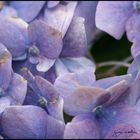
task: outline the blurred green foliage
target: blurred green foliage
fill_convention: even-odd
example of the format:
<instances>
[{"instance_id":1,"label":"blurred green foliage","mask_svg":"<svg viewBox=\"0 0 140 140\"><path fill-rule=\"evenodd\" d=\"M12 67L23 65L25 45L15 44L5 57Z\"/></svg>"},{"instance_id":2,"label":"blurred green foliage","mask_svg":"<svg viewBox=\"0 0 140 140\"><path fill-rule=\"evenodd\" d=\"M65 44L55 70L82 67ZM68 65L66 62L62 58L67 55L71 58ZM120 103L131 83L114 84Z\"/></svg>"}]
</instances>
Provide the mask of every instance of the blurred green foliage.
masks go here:
<instances>
[{"instance_id":1,"label":"blurred green foliage","mask_svg":"<svg viewBox=\"0 0 140 140\"><path fill-rule=\"evenodd\" d=\"M126 58L130 56L131 56L130 49L132 44L128 41L126 34L120 39L122 40L117 40L109 35L104 33L104 34L95 41L90 50L91 53L93 58L94 58L95 62L97 65L98 67L98 63L112 61L122 61ZM112 73L108 73L109 70L115 66L111 65L113 66L107 66L96 68L96 75L97 79L98 79L111 76L117 75L121 75L126 73L127 71L127 67L122 67L122 66L116 70Z\"/></svg>"}]
</instances>

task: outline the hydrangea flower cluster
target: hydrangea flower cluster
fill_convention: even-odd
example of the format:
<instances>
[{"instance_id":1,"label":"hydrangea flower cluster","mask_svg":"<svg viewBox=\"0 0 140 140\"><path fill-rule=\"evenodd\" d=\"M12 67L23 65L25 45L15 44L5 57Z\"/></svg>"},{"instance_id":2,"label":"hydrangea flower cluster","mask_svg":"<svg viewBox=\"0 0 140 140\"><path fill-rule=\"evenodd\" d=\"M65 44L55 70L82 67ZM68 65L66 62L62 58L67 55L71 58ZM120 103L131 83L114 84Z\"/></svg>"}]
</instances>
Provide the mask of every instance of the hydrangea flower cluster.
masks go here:
<instances>
[{"instance_id":1,"label":"hydrangea flower cluster","mask_svg":"<svg viewBox=\"0 0 140 140\"><path fill-rule=\"evenodd\" d=\"M6 139L6 138L17 139L113 139L131 139L140 138L140 63L139 30L140 24L139 20L140 14L140 2L136 1L119 1L115 2L111 1L48 1L10 1L0 3L0 137ZM118 76L109 77L96 80L95 72L96 68L95 63L87 57L88 49L93 38L97 28L111 35L116 39L120 39L126 31L128 39L133 43L131 51L134 60L128 69L126 74ZM66 115L73 119L67 122Z\"/></svg>"}]
</instances>

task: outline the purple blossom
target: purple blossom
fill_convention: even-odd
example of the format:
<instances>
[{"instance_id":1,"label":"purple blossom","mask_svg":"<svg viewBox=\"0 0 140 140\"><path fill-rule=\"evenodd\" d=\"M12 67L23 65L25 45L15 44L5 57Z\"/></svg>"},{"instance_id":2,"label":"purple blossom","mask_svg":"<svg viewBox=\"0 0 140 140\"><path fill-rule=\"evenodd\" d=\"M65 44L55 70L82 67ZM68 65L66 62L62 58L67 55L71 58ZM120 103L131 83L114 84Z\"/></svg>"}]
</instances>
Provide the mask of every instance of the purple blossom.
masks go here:
<instances>
[{"instance_id":1,"label":"purple blossom","mask_svg":"<svg viewBox=\"0 0 140 140\"><path fill-rule=\"evenodd\" d=\"M139 54L128 69L128 74L123 76L118 76L107 78L101 79L94 82L91 82L93 79L88 83L89 87L82 87L84 82L85 78L89 80L88 76L84 76L84 80L80 79L78 75L65 75L56 79L55 87L59 90L61 94L63 90L62 98L64 96L64 102L68 103L66 106L64 103L64 111L70 115L75 116L71 122L67 123L66 128L64 134L64 139L82 139L80 138L95 139L103 138L106 139L113 139L111 138L117 139L140 138L140 114L139 105L140 101L139 99L140 95L139 88L140 78L139 67L140 69L139 60ZM107 96L100 95L102 91L98 89L98 98L95 98L96 96L88 98L88 94L92 94L96 93L95 90L92 93L90 88L91 86L95 88L96 86L102 88L108 92L104 92ZM72 84L68 91L68 85ZM74 95L76 99L72 99ZM78 90L83 89L78 93ZM68 105L73 108L68 108ZM62 84L63 86L65 88L62 88ZM82 99L83 96L83 101ZM78 94L78 98L77 97Z\"/></svg>"},{"instance_id":2,"label":"purple blossom","mask_svg":"<svg viewBox=\"0 0 140 140\"><path fill-rule=\"evenodd\" d=\"M96 12L96 17L95 22L96 20L96 26L100 29L106 32L112 36L117 39L120 39L124 33L126 31L129 41L133 42L132 49L131 47L131 52L133 56L135 58L139 51L139 39L140 41L139 34L140 23L139 20L140 16L139 14L140 6L140 2L138 1L115 1L117 2L110 1L106 1L102 2L102 1L98 3L98 4Z\"/></svg>"},{"instance_id":3,"label":"purple blossom","mask_svg":"<svg viewBox=\"0 0 140 140\"><path fill-rule=\"evenodd\" d=\"M18 105L10 107L8 107L4 110L2 115L1 118L1 126L3 135L7 137L8 138L13 138L17 139L24 138L24 139L28 138L32 138L53 139L59 139L63 138L63 136L65 125L63 115L63 100L58 94L56 90L51 83L50 83L41 77L40 76L36 76L34 77L26 68L22 69L22 73L26 79L27 77L28 85L27 95L24 102L24 105Z\"/></svg>"},{"instance_id":4,"label":"purple blossom","mask_svg":"<svg viewBox=\"0 0 140 140\"><path fill-rule=\"evenodd\" d=\"M3 44L0 44L0 97L0 113L2 113L6 107L10 106L11 105L22 105L26 96L27 86L27 82L23 77L18 74L13 72L12 67L12 57L10 53Z\"/></svg>"},{"instance_id":5,"label":"purple blossom","mask_svg":"<svg viewBox=\"0 0 140 140\"><path fill-rule=\"evenodd\" d=\"M75 98L77 102L73 102L75 106L71 106L73 105L69 103L67 98L66 103L68 103L70 107L75 108L70 110L68 110L67 106L64 105L64 108L67 113L75 116L72 121L66 124L66 126L64 134L64 139L81 139L85 138L90 139L97 139L101 138L110 139L115 138L113 139L122 138L120 139L136 138L140 136L140 126L139 101L137 104L136 101L138 100L139 90L139 80L140 74L138 74L138 75L132 84L132 80L130 74L129 81L127 76L111 77L112 78L103 79L96 82L98 83L94 85L99 85L106 90L106 96L100 96L101 92L98 89L98 93L99 97L93 99L91 95L89 99L87 94L92 94L96 93L95 90L95 86L93 92L90 91L88 86L88 88L84 87L84 92L79 92L79 98ZM72 96L69 96L69 100L73 100ZM109 87L110 88L107 88L108 84L108 82L110 82ZM86 102L90 104L90 108L86 103ZM64 85L65 89L67 88L66 84ZM92 104L88 102L91 102L91 97L92 99ZM64 102L66 98L67 97L64 97ZM65 96L67 96L66 93L65 91ZM59 90L60 88L62 86L59 86ZM89 92L86 91L87 88ZM113 84L112 87L110 84ZM82 97L84 97L83 101ZM121 81L119 82L116 81ZM104 84L107 83L106 85Z\"/></svg>"},{"instance_id":6,"label":"purple blossom","mask_svg":"<svg viewBox=\"0 0 140 140\"><path fill-rule=\"evenodd\" d=\"M95 13L97 2L95 1L87 1L89 2L83 1L80 2L76 1L36 1L32 1L28 2L24 1L22 2L12 1L10 4L10 6L16 9L17 11L18 16L24 20L29 23L36 19L41 19L47 21L50 26L54 27L59 30L62 31L62 36L63 38L70 24L73 17L74 16L79 16L84 18L85 20L85 24L86 32L89 44L94 35L93 33L95 29L95 20L94 22L95 17ZM26 12L26 11L30 11L28 15ZM91 20L92 18L92 22Z\"/></svg>"},{"instance_id":7,"label":"purple blossom","mask_svg":"<svg viewBox=\"0 0 140 140\"><path fill-rule=\"evenodd\" d=\"M11 1L10 6L11 6L16 9L19 17L20 17L27 22L30 22L34 20L37 16L41 14L41 12L46 8L44 7L49 8L53 8L59 4L59 1L47 1L49 2L45 1L22 1L23 2L19 1ZM30 11L28 15L27 12L27 11Z\"/></svg>"},{"instance_id":8,"label":"purple blossom","mask_svg":"<svg viewBox=\"0 0 140 140\"><path fill-rule=\"evenodd\" d=\"M26 68L23 68L21 71L21 72L25 79L27 79L28 83L28 89L26 98L24 104L27 105L33 105L40 106L46 109L46 110L50 115L59 120L64 121L63 116L63 98L60 97L59 94L55 88L50 82L39 76L33 76L31 72Z\"/></svg>"},{"instance_id":9,"label":"purple blossom","mask_svg":"<svg viewBox=\"0 0 140 140\"><path fill-rule=\"evenodd\" d=\"M55 82L54 85L58 91L60 95L64 98L64 111L68 114L72 116L77 116L75 115L91 112L92 109L99 105L104 103L105 102L112 102L121 96L124 92L128 88L132 78L131 74L124 75L120 76L116 76L108 78L101 79L96 81L95 78L94 73L93 73L90 71L86 71L78 74L72 73L63 75L58 77Z\"/></svg>"},{"instance_id":10,"label":"purple blossom","mask_svg":"<svg viewBox=\"0 0 140 140\"><path fill-rule=\"evenodd\" d=\"M139 17L140 3L137 1L119 1L115 2L111 1L103 2L99 2L96 11L96 6L97 2L75 1L40 1L19 2L13 1L0 4L0 66L0 138L22 139L84 139L98 139L102 138L107 139L127 139L129 138L134 139L140 137L140 73L140 55L138 43L139 39ZM93 38L96 29L94 24L95 10L96 12L96 23L97 27L111 35L117 39L120 39L126 30L129 41L133 42L132 52L134 59L125 75L115 76L96 80L95 71L95 63L86 57L89 45ZM72 118L72 122L65 123L67 115Z\"/></svg>"},{"instance_id":11,"label":"purple blossom","mask_svg":"<svg viewBox=\"0 0 140 140\"><path fill-rule=\"evenodd\" d=\"M8 49L12 54L13 60L26 60L20 62L16 65L14 70L18 72L21 67L27 67L31 70L33 74L38 74L42 76L47 78L49 81L54 82L55 78L62 73L62 69L64 73L69 72L77 72L77 67L81 67L81 70L90 69L94 69L94 65L91 61L84 57L86 53L87 49L87 41L85 25L84 20L85 15L84 12L80 12L78 9L82 6L85 7L82 2L77 8L77 14L73 18L73 14L68 12L64 12L63 6L55 10L51 14L46 8L46 16L45 20L39 19L41 20L35 20L28 25L28 24L21 19L17 17L15 18L1 14L2 21L1 19L0 23L2 28L0 29L2 33L0 36L0 40ZM76 7L76 2L71 2L66 5L68 9L74 8L74 4ZM62 12L65 16L59 19L56 17ZM88 19L85 24L91 26ZM89 13L91 11L85 10L85 13ZM51 22L51 19L58 21L56 22ZM3 32L4 28L10 29ZM84 66L83 63L87 63L87 66ZM77 16L81 14L83 17ZM49 18L49 16L53 16L53 18ZM65 20L66 15L68 19ZM56 23L56 25L52 24ZM89 4L84 3L87 5ZM20 40L19 38L20 35Z\"/></svg>"},{"instance_id":12,"label":"purple blossom","mask_svg":"<svg viewBox=\"0 0 140 140\"><path fill-rule=\"evenodd\" d=\"M93 112L86 114L82 114L77 116L73 118L72 122L68 123L66 126L66 128L64 134L64 139L81 139L85 138L90 139L98 139L102 138L107 139L112 139L112 138L116 139L118 138L123 139L127 139L133 137L134 139L137 135L138 138L140 131L140 123L139 118L140 120L140 115L137 113L135 109L127 105L115 103L111 104L113 105L97 107Z\"/></svg>"},{"instance_id":13,"label":"purple blossom","mask_svg":"<svg viewBox=\"0 0 140 140\"><path fill-rule=\"evenodd\" d=\"M14 139L18 139L22 138L25 139L29 138L34 139L40 139L38 138L45 139L61 139L63 135L64 129L64 124L60 121L58 121L52 117L47 114L44 109L41 108L36 106L30 105L26 105L20 106L16 105L18 106L13 106L7 107L4 111L2 115L1 121L1 125L3 132L6 137Z\"/></svg>"}]
</instances>

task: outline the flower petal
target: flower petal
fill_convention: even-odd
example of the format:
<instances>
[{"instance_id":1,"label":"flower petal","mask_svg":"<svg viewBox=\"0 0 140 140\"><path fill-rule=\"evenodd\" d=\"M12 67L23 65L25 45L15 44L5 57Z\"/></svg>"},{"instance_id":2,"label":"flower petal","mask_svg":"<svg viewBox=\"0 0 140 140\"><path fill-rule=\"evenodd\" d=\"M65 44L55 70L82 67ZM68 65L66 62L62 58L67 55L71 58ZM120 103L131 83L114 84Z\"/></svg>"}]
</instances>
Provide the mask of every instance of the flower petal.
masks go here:
<instances>
[{"instance_id":1,"label":"flower petal","mask_svg":"<svg viewBox=\"0 0 140 140\"><path fill-rule=\"evenodd\" d=\"M54 64L56 60L54 59L49 59L45 57L40 57L39 59L39 63L37 64L36 69L40 72L47 72Z\"/></svg>"},{"instance_id":2,"label":"flower petal","mask_svg":"<svg viewBox=\"0 0 140 140\"><path fill-rule=\"evenodd\" d=\"M97 106L97 102L99 97L108 93L108 92L100 88L95 88L97 87L92 88L88 87L84 87L80 86L82 87L77 88L75 91L70 94L65 96L66 97L61 96L64 98L64 111L68 114L72 116L75 116L80 114L87 113L91 112L94 108L95 107Z\"/></svg>"},{"instance_id":3,"label":"flower petal","mask_svg":"<svg viewBox=\"0 0 140 140\"><path fill-rule=\"evenodd\" d=\"M11 98L12 96L13 102L13 104L23 104L24 101L26 96L27 88L27 82L23 77L18 74L14 73L9 87L7 93L8 91L8 94Z\"/></svg>"},{"instance_id":4,"label":"flower petal","mask_svg":"<svg viewBox=\"0 0 140 140\"><path fill-rule=\"evenodd\" d=\"M2 87L2 90L6 90L8 87L11 79L12 73L12 57L10 53L3 44L0 43L0 90Z\"/></svg>"},{"instance_id":5,"label":"flower petal","mask_svg":"<svg viewBox=\"0 0 140 140\"><path fill-rule=\"evenodd\" d=\"M92 41L93 37L93 32L94 32L96 28L95 23L95 17L96 7L98 2L96 1L82 1L78 2L78 3L77 7L75 11L75 16L80 16L84 18L85 20L85 25L87 40L88 44Z\"/></svg>"},{"instance_id":6,"label":"flower petal","mask_svg":"<svg viewBox=\"0 0 140 140\"><path fill-rule=\"evenodd\" d=\"M126 30L127 36L129 40L129 41L133 42L135 38L136 39L139 39L139 34L138 34L140 30L139 27L140 29L140 22L139 24L140 15L136 12L133 13L133 14L128 20L126 24Z\"/></svg>"},{"instance_id":7,"label":"flower petal","mask_svg":"<svg viewBox=\"0 0 140 140\"><path fill-rule=\"evenodd\" d=\"M56 6L61 2L59 1L48 1L47 4L47 8L54 8Z\"/></svg>"},{"instance_id":8,"label":"flower petal","mask_svg":"<svg viewBox=\"0 0 140 140\"><path fill-rule=\"evenodd\" d=\"M97 87L104 88L105 89L110 87L111 86L112 86L117 83L123 80L125 80L130 83L132 79L132 75L130 74L125 74L127 75L116 76L105 78L95 81L95 84L94 82L92 86Z\"/></svg>"},{"instance_id":9,"label":"flower petal","mask_svg":"<svg viewBox=\"0 0 140 140\"><path fill-rule=\"evenodd\" d=\"M95 79L94 73L93 73L90 71L85 71L85 72L77 74L73 73L72 73L61 75L57 78L54 84L54 85L59 93L62 97L66 97L73 92L78 88L81 86L90 86L94 83Z\"/></svg>"},{"instance_id":10,"label":"flower petal","mask_svg":"<svg viewBox=\"0 0 140 140\"><path fill-rule=\"evenodd\" d=\"M46 79L52 83L54 83L56 79L57 76L56 77L55 64L45 73L45 79ZM56 62L55 62L56 63Z\"/></svg>"},{"instance_id":11,"label":"flower petal","mask_svg":"<svg viewBox=\"0 0 140 140\"><path fill-rule=\"evenodd\" d=\"M92 119L88 116L84 116L84 119L82 120L73 121L67 124L65 130L64 135L64 139L98 139L100 138L99 129L99 128L96 122L92 121L94 120ZM76 116L74 119L78 117L80 116Z\"/></svg>"},{"instance_id":12,"label":"flower petal","mask_svg":"<svg viewBox=\"0 0 140 140\"><path fill-rule=\"evenodd\" d=\"M5 97L1 97L0 100L0 118L4 110L12 104L12 99L10 97L6 96Z\"/></svg>"},{"instance_id":13,"label":"flower petal","mask_svg":"<svg viewBox=\"0 0 140 140\"><path fill-rule=\"evenodd\" d=\"M29 35L31 42L37 46L40 51L40 53L47 57L47 58L52 59L57 58L59 55L62 49L62 37L60 32L53 27L50 26L45 22L41 20L34 20L36 21L31 22L28 27Z\"/></svg>"},{"instance_id":14,"label":"flower petal","mask_svg":"<svg viewBox=\"0 0 140 140\"><path fill-rule=\"evenodd\" d=\"M5 135L9 138L18 139L22 138L24 139L31 138L35 139L40 138L44 139L46 138L47 130L47 115L45 111L39 107L34 106L30 105L31 106L11 106L5 109L3 113L2 118L1 124Z\"/></svg>"},{"instance_id":15,"label":"flower petal","mask_svg":"<svg viewBox=\"0 0 140 140\"><path fill-rule=\"evenodd\" d=\"M133 61L128 69L127 73L133 74L132 75L133 78L134 80L140 68L140 51L139 53Z\"/></svg>"},{"instance_id":16,"label":"flower petal","mask_svg":"<svg viewBox=\"0 0 140 140\"><path fill-rule=\"evenodd\" d=\"M45 1L28 1L30 2L24 1L12 1L10 5L16 9L18 13L19 18L20 17L27 22L31 22L39 13L40 11L43 7L43 5L47 2ZM27 15L27 11L29 11L28 13Z\"/></svg>"},{"instance_id":17,"label":"flower petal","mask_svg":"<svg viewBox=\"0 0 140 140\"><path fill-rule=\"evenodd\" d=\"M59 95L57 91L53 85L49 82L41 77L37 76L35 78L35 83L37 87L38 87L40 91L42 96L46 98L47 102L47 103L46 107L49 114L50 115L59 120L64 121L63 118L63 100L60 96L59 98Z\"/></svg>"},{"instance_id":18,"label":"flower petal","mask_svg":"<svg viewBox=\"0 0 140 140\"><path fill-rule=\"evenodd\" d=\"M117 2L111 1L102 1L98 3L96 11L96 16L95 18L96 26L100 29L106 32L112 36L117 39L120 39L124 33L125 31L125 26L126 22L131 15L133 11L133 6L132 1L115 1Z\"/></svg>"},{"instance_id":19,"label":"flower petal","mask_svg":"<svg viewBox=\"0 0 140 140\"><path fill-rule=\"evenodd\" d=\"M125 100L123 101L132 106L136 106L135 105L137 101L140 97L140 91L139 93L140 89L140 85L139 87L140 79L140 71L139 71L135 79L131 84L128 91L127 92L127 93L123 100Z\"/></svg>"},{"instance_id":20,"label":"flower petal","mask_svg":"<svg viewBox=\"0 0 140 140\"><path fill-rule=\"evenodd\" d=\"M28 27L27 23L25 23L22 19L18 18L13 18L8 16L4 16L0 15L0 33L1 31L0 38L0 42L4 44L11 53L14 58L21 56L25 54L28 47L29 47L29 43L27 31L27 25Z\"/></svg>"},{"instance_id":21,"label":"flower petal","mask_svg":"<svg viewBox=\"0 0 140 140\"><path fill-rule=\"evenodd\" d=\"M74 14L75 9L77 5L77 2L76 1L72 1L70 2L66 5L59 4L56 8L52 10L53 9L47 9L46 7L45 12L45 22L51 26L54 27L62 33L62 38L64 37L70 24Z\"/></svg>"},{"instance_id":22,"label":"flower petal","mask_svg":"<svg viewBox=\"0 0 140 140\"><path fill-rule=\"evenodd\" d=\"M61 55L63 57L77 57L84 56L86 52L87 46L86 31L85 32L84 19L81 17L73 17L73 19L67 32L67 33L64 38L64 42L63 49Z\"/></svg>"},{"instance_id":23,"label":"flower petal","mask_svg":"<svg viewBox=\"0 0 140 140\"><path fill-rule=\"evenodd\" d=\"M49 139L63 139L64 131L65 130L65 126L64 122L63 122L59 120L57 120L50 116L48 116L47 119L48 120L47 125L47 134L46 138Z\"/></svg>"},{"instance_id":24,"label":"flower petal","mask_svg":"<svg viewBox=\"0 0 140 140\"><path fill-rule=\"evenodd\" d=\"M57 59L55 63L55 67L56 75L59 76L63 74L69 73L68 72L68 71L66 67L61 60L62 59Z\"/></svg>"},{"instance_id":25,"label":"flower petal","mask_svg":"<svg viewBox=\"0 0 140 140\"><path fill-rule=\"evenodd\" d=\"M64 102L63 98L59 97L59 99L57 101L57 102L52 103L54 102L50 102L47 104L47 108L49 115L50 115L56 119L61 121L64 122L63 109Z\"/></svg>"},{"instance_id":26,"label":"flower petal","mask_svg":"<svg viewBox=\"0 0 140 140\"><path fill-rule=\"evenodd\" d=\"M127 89L128 91L130 84L125 80L123 80L106 89L109 93L110 95L110 99L105 103L103 104L105 105L109 105L113 103L118 100L119 100L119 97L122 97L125 93L126 95Z\"/></svg>"},{"instance_id":27,"label":"flower petal","mask_svg":"<svg viewBox=\"0 0 140 140\"><path fill-rule=\"evenodd\" d=\"M38 87L42 94L42 96L44 96L48 101L53 102L54 97L56 99L58 99L59 94L58 93L54 86L52 86L54 85L50 83L50 82L39 76L35 76L35 81L34 81L37 87Z\"/></svg>"},{"instance_id":28,"label":"flower petal","mask_svg":"<svg viewBox=\"0 0 140 140\"><path fill-rule=\"evenodd\" d=\"M69 57L65 57L67 58L61 58L61 60L66 67L69 71L70 72L77 73L81 73L87 70L87 71L91 71L95 72L95 64L90 60L85 57L79 57L75 58L71 57L73 58Z\"/></svg>"}]
</instances>

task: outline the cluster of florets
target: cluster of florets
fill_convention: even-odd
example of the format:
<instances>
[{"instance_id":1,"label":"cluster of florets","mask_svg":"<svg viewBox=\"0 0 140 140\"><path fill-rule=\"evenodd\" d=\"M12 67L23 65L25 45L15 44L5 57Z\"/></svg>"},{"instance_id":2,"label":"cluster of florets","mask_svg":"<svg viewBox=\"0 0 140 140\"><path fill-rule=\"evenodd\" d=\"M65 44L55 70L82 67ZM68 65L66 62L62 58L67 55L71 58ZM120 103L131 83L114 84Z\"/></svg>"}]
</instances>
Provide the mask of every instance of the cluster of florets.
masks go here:
<instances>
[{"instance_id":1,"label":"cluster of florets","mask_svg":"<svg viewBox=\"0 0 140 140\"><path fill-rule=\"evenodd\" d=\"M98 1L34 1L10 1L10 2L0 2L0 119L0 137L4 138L21 139L85 139L98 139L102 138L106 139L131 138L140 138L140 70L140 48L139 44L140 36L140 2L136 1ZM88 49L91 45L91 41L93 40L98 29L106 32L115 38L120 39L126 30L128 39L133 43L131 51L134 59L125 75L110 77L96 80L95 70L96 68L94 62L87 57ZM67 114L72 120L68 123L65 117Z\"/></svg>"}]
</instances>

